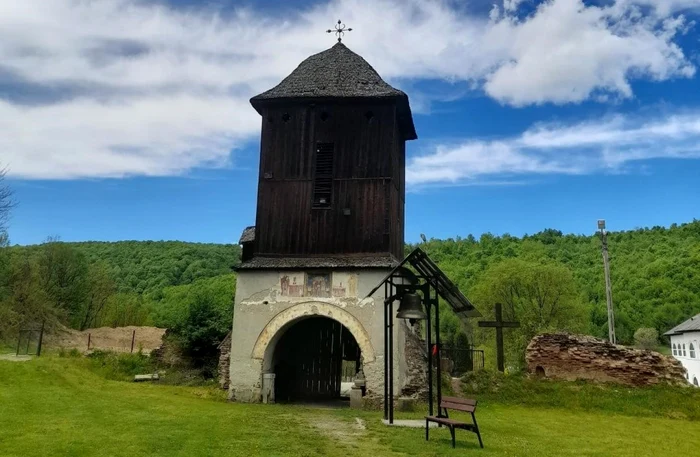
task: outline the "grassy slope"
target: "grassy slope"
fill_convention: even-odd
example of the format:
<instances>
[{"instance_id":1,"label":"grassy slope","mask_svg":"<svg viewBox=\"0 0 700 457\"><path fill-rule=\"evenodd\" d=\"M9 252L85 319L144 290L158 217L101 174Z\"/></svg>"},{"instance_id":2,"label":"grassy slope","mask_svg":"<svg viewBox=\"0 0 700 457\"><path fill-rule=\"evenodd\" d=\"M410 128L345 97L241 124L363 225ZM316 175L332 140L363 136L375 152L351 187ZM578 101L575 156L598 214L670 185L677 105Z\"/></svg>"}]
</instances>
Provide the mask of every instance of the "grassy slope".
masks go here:
<instances>
[{"instance_id":1,"label":"grassy slope","mask_svg":"<svg viewBox=\"0 0 700 457\"><path fill-rule=\"evenodd\" d=\"M108 380L87 369L84 360L49 358L22 363L0 361L0 456L130 456L142 455L165 456L292 456L315 455L342 456L360 455L381 456L399 455L446 456L477 452L481 455L554 456L621 456L692 455L700 446L699 422L618 415L602 412L581 412L534 407L508 406L486 402L477 412L486 447L483 451L477 450L475 436L464 432L459 434L458 449L449 448L449 433L444 429L431 432L431 441L426 443L421 429L388 429L379 423L380 413L313 409L294 406L228 404L220 392L208 389L136 384ZM353 430L355 416L367 422L367 431ZM408 416L421 417L419 412Z\"/></svg>"},{"instance_id":2,"label":"grassy slope","mask_svg":"<svg viewBox=\"0 0 700 457\"><path fill-rule=\"evenodd\" d=\"M654 417L700 421L700 389L695 389L690 386L684 387L657 386L640 388L631 388L623 386L582 381L570 382L533 378L520 375L503 375L499 373L483 372L468 373L463 379L463 396L479 399L481 404L495 404L542 408L556 408L568 410L598 412L639 417Z\"/></svg>"}]
</instances>

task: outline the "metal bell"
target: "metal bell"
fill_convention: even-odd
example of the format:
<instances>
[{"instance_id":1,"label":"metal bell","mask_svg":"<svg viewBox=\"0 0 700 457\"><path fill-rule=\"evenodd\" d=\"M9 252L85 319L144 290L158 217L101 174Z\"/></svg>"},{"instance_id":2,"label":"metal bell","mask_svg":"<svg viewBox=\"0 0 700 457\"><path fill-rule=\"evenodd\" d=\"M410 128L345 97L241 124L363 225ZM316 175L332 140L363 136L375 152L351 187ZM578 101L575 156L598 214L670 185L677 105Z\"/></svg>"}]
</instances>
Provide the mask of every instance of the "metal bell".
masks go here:
<instances>
[{"instance_id":1,"label":"metal bell","mask_svg":"<svg viewBox=\"0 0 700 457\"><path fill-rule=\"evenodd\" d=\"M405 293L402 298L397 313L396 317L401 319L422 320L427 319L427 316L423 309L421 297L415 293Z\"/></svg>"}]
</instances>

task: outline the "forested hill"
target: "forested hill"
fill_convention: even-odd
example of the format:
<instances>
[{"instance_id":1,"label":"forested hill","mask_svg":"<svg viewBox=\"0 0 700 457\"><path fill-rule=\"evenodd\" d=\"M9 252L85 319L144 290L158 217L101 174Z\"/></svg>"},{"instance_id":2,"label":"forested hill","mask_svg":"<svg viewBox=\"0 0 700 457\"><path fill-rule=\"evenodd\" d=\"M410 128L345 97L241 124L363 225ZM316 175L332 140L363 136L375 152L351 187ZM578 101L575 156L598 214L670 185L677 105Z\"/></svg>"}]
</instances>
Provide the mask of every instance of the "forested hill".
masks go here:
<instances>
[{"instance_id":1,"label":"forested hill","mask_svg":"<svg viewBox=\"0 0 700 457\"><path fill-rule=\"evenodd\" d=\"M576 317L576 327L565 320L538 320L532 331L553 328L571 328L601 336L607 335L603 270L599 236L564 235L557 230L546 230L534 235L522 237L483 235L477 239L473 237L429 241L421 245L486 316L494 302L502 299L492 293L497 289L518 287L537 282L558 286L556 293L567 297L565 314ZM661 333L700 311L700 220L686 224L609 233L609 247L618 340L631 343L633 332L640 327L654 327ZM203 280L229 274L239 262L240 251L237 245L201 244L178 242L124 241L112 242L59 243L97 267L95 272L111 278L120 297L141 297L152 315L161 306L170 287L201 283L202 287L209 287ZM42 263L59 254L68 260L70 252L46 250L42 255L43 246L9 248L16 253L26 252L30 258L38 258L36 272L40 277L47 268ZM515 318L525 321L528 317L516 314L528 312L529 291L523 289L519 311L510 306ZM457 333L458 322L448 319L443 322L448 332ZM125 317L111 322L131 322L131 318Z\"/></svg>"},{"instance_id":2,"label":"forested hill","mask_svg":"<svg viewBox=\"0 0 700 457\"><path fill-rule=\"evenodd\" d=\"M191 243L175 241L120 241L118 242L81 242L64 244L79 251L91 263L103 263L107 265L111 277L114 281L118 292L144 295L151 299L160 300L164 287L190 284L197 280L231 273L233 267L240 263L240 250L239 245ZM24 247L15 247L11 249L41 250L41 245Z\"/></svg>"},{"instance_id":3,"label":"forested hill","mask_svg":"<svg viewBox=\"0 0 700 457\"><path fill-rule=\"evenodd\" d=\"M0 344L13 340L21 328L35 327L40 323L50 332L61 324L81 330L105 326L152 325L170 329L172 338L179 344L181 350L203 364L215 361L218 344L230 329L236 278L231 269L239 263L240 251L239 246L177 242L93 242L69 243L50 240L41 245L0 247Z\"/></svg>"},{"instance_id":4,"label":"forested hill","mask_svg":"<svg viewBox=\"0 0 700 457\"><path fill-rule=\"evenodd\" d=\"M630 343L635 330L640 327L655 327L661 333L700 311L700 220L673 226L669 228L656 227L620 232L610 232L608 236L617 334L619 341ZM498 282L498 275L506 275L508 270L497 266L506 263L523 266L547 263L568 269L573 277L573 288L591 321L580 329L601 336L607 336L607 322L600 236L565 235L555 230L546 230L537 234L521 238L484 234L478 240L471 236L464 239L431 240L421 246L478 306L485 313L492 306L478 299L484 295L482 288Z\"/></svg>"}]
</instances>

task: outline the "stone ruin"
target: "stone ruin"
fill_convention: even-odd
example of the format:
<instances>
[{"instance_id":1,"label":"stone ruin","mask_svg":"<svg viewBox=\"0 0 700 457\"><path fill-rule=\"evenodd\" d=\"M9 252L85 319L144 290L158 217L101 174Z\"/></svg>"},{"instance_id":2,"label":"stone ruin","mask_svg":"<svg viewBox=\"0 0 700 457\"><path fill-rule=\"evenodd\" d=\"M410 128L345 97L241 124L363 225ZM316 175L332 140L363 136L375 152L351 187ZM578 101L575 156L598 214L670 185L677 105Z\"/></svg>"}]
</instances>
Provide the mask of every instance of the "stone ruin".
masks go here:
<instances>
[{"instance_id":1,"label":"stone ruin","mask_svg":"<svg viewBox=\"0 0 700 457\"><path fill-rule=\"evenodd\" d=\"M230 361L231 339L232 334L230 331L218 347L220 353L218 365L219 384L222 390L228 390L230 383Z\"/></svg>"},{"instance_id":2,"label":"stone ruin","mask_svg":"<svg viewBox=\"0 0 700 457\"><path fill-rule=\"evenodd\" d=\"M407 397L415 399L427 401L428 397L427 366L427 349L424 341L420 339L419 335L413 331L408 331L406 334L405 351L406 371L406 383L401 392L401 397Z\"/></svg>"},{"instance_id":3,"label":"stone ruin","mask_svg":"<svg viewBox=\"0 0 700 457\"><path fill-rule=\"evenodd\" d=\"M610 382L633 386L646 386L658 384L686 385L685 371L680 362L673 358L653 351L636 349L612 344L605 340L589 336L560 333L552 333L535 336L527 347L526 356L528 371L539 376L567 380L571 381L581 379L603 382Z\"/></svg>"}]
</instances>

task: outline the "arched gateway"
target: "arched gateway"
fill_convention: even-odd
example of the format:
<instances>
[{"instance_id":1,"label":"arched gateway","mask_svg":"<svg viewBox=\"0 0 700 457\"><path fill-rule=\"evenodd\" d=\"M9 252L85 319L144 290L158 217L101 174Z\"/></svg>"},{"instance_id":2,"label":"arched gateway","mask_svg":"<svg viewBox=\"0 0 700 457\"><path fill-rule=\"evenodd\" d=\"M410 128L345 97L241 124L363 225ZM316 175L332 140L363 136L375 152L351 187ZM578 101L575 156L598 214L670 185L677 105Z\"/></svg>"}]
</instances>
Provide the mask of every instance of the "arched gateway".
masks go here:
<instances>
[{"instance_id":1,"label":"arched gateway","mask_svg":"<svg viewBox=\"0 0 700 457\"><path fill-rule=\"evenodd\" d=\"M252 357L262 362L263 373L275 373L274 394L275 401L284 401L337 398L341 396L341 388L343 383L349 384L361 368L362 363L374 363L375 357L369 335L359 320L339 306L327 303L313 301L294 305L277 314L265 327L258 337L252 352Z\"/></svg>"},{"instance_id":2,"label":"arched gateway","mask_svg":"<svg viewBox=\"0 0 700 457\"><path fill-rule=\"evenodd\" d=\"M336 292L349 282L355 286L342 297L291 297L285 283L298 283L312 275L303 271L239 270L230 355L230 398L237 401L256 402L263 400L273 392L278 400L285 401L304 399L337 398L340 394L340 382L347 384L353 381L354 376L362 370L366 383L366 393L380 395L383 391L383 297L362 299L387 273L384 269L368 268L359 270L332 270L327 274L328 284L336 283ZM396 327L395 360L403 359L406 324L399 323ZM395 391L400 392L405 376L405 366L397 363L395 369ZM274 387L263 383L271 380L270 374L274 374Z\"/></svg>"},{"instance_id":3,"label":"arched gateway","mask_svg":"<svg viewBox=\"0 0 700 457\"><path fill-rule=\"evenodd\" d=\"M351 334L362 353L365 362L374 362L375 356L369 335L360 321L347 311L341 307L331 304L315 301L296 304L279 313L267 324L256 340L251 356L255 359L262 360L264 370L270 370L274 352L280 339L290 327L301 321L316 317L324 317L337 322Z\"/></svg>"}]
</instances>

